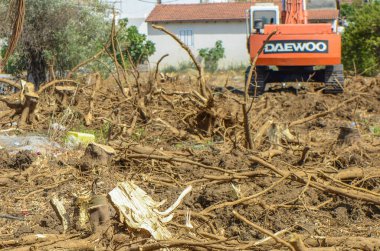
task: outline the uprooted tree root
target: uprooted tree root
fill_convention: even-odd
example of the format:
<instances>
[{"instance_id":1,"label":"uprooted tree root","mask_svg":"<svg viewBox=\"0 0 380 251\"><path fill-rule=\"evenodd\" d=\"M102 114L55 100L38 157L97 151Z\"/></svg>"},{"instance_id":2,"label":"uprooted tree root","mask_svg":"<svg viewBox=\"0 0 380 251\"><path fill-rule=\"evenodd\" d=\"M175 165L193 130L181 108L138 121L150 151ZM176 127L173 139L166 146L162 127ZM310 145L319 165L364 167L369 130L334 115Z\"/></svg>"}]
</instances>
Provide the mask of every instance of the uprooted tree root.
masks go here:
<instances>
[{"instance_id":1,"label":"uprooted tree root","mask_svg":"<svg viewBox=\"0 0 380 251\"><path fill-rule=\"evenodd\" d=\"M345 94L337 96L323 95L313 90L311 82L309 92L301 92L297 96L290 93L268 93L254 101L249 114L249 132L252 137L252 149L247 149L246 140L247 128L244 124L242 105L252 100L227 91L212 92L210 82L202 92L203 71L194 77L179 77L177 81L157 81L157 74L140 74L135 67L127 68L114 60L119 75L110 80L102 80L98 74L70 80L68 85L60 79L42 86L38 94L37 109L29 109L27 119L20 119L27 104L24 100L16 107L11 105L12 97L6 97L2 126L4 130L15 122L25 122L25 130L44 132L50 129L50 137L63 141L64 133L50 128L54 122L69 130L84 127L102 133L101 144L92 145L86 150L64 150L57 156L34 156L20 166L10 166L18 157L11 154L0 154L0 160L4 160L0 170L0 248L6 250L107 250L157 250L163 248L176 248L198 250L375 250L380 247L380 233L378 229L380 198L379 164L380 140L369 128L380 124L380 78L354 78L347 81ZM169 240L154 240L145 232L121 225L116 210L110 210L111 220L94 230L91 218L81 206L91 196L108 194L120 181L133 181L157 201L173 202L180 191L191 185L193 189L180 206L174 218L167 226L174 237ZM21 85L13 84L21 90L15 96L25 98L27 91ZM112 56L119 49L116 40L112 51L101 51ZM70 220L57 215L56 211L66 212ZM54 94L46 92L50 86ZM50 201L58 208L55 212Z\"/></svg>"}]
</instances>

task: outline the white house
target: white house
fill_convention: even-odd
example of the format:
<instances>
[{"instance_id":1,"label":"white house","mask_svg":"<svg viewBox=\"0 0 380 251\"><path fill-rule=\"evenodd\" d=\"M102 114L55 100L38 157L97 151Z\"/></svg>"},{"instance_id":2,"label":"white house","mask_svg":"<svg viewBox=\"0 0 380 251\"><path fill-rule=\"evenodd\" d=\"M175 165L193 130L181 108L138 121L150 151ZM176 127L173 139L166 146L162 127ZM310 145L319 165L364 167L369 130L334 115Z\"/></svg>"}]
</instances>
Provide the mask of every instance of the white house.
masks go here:
<instances>
[{"instance_id":1,"label":"white house","mask_svg":"<svg viewBox=\"0 0 380 251\"><path fill-rule=\"evenodd\" d=\"M162 4L155 7L146 20L148 24L148 39L154 42L156 47L156 53L150 57L150 63L154 64L159 60L161 56L168 53L169 55L160 66L165 67L170 65L177 66L183 62L189 62L189 57L186 53L172 38L160 31L153 29L152 25L157 24L165 27L177 35L183 42L189 46L196 56L201 48L211 48L215 46L216 41L221 40L225 49L225 58L220 61L219 68L226 68L231 66L246 65L249 63L249 56L246 45L246 11L251 5L251 3L230 2L232 3L183 4Z\"/></svg>"},{"instance_id":2,"label":"white house","mask_svg":"<svg viewBox=\"0 0 380 251\"><path fill-rule=\"evenodd\" d=\"M119 18L128 18L129 21L128 26L132 26L133 25L137 27L140 33L147 34L147 24L145 20L149 14L153 9L158 2L161 2L162 4L179 3L198 3L202 0L159 0L161 1L155 0L104 0L112 5L116 9L119 14ZM215 1L227 1L225 0L212 0Z\"/></svg>"}]
</instances>

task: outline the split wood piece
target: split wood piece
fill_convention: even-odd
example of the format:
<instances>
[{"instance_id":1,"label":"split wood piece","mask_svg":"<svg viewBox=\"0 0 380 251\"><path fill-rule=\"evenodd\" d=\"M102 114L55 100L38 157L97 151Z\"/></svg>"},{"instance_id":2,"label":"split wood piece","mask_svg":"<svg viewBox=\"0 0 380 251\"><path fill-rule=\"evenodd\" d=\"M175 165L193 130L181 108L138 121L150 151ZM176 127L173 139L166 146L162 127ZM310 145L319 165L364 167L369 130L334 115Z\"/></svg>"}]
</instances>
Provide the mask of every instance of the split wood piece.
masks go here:
<instances>
[{"instance_id":1,"label":"split wood piece","mask_svg":"<svg viewBox=\"0 0 380 251\"><path fill-rule=\"evenodd\" d=\"M378 168L364 168L352 167L354 168L350 168L342 170L341 170L336 174L332 175L335 179L342 180L362 179L366 177L380 177L380 169Z\"/></svg>"},{"instance_id":2,"label":"split wood piece","mask_svg":"<svg viewBox=\"0 0 380 251\"><path fill-rule=\"evenodd\" d=\"M196 67L198 72L198 76L200 88L200 91L203 97L207 99L211 98L211 96L207 93L206 86L203 74L203 68L199 62L197 61L190 48L185 44L174 34L165 28L161 26L156 25L152 25L153 28L161 31L165 33L174 39L187 53Z\"/></svg>"},{"instance_id":3,"label":"split wood piece","mask_svg":"<svg viewBox=\"0 0 380 251\"><path fill-rule=\"evenodd\" d=\"M89 109L87 113L84 117L86 126L90 126L92 124L93 118L93 112L95 105L95 96L99 88L102 84L102 79L100 74L96 72L95 77L95 84L93 87L93 88L89 101Z\"/></svg>"},{"instance_id":4,"label":"split wood piece","mask_svg":"<svg viewBox=\"0 0 380 251\"><path fill-rule=\"evenodd\" d=\"M191 192L192 188L191 185L185 189L178 198L176 202L163 212L158 211L158 209L165 201L159 203L155 201L143 190L132 182L126 181L118 184L109 194L110 199L120 217L120 221L133 229L144 229L150 233L155 240L168 240L172 238L172 234L170 232L164 225L172 220L173 216L173 212L180 204L186 195Z\"/></svg>"},{"instance_id":5,"label":"split wood piece","mask_svg":"<svg viewBox=\"0 0 380 251\"><path fill-rule=\"evenodd\" d=\"M292 135L288 128L286 124L280 123L271 123L266 133L267 133L268 139L271 144L271 149L280 150L282 149L281 145L283 141L289 143L293 143L297 142L296 137Z\"/></svg>"},{"instance_id":6,"label":"split wood piece","mask_svg":"<svg viewBox=\"0 0 380 251\"><path fill-rule=\"evenodd\" d=\"M302 124L316 119L327 115L334 111L339 109L345 106L349 103L355 100L360 97L359 95L357 96L355 96L341 103L333 108L321 113L312 115L308 117L304 118L294 121L289 124L289 127Z\"/></svg>"},{"instance_id":7,"label":"split wood piece","mask_svg":"<svg viewBox=\"0 0 380 251\"><path fill-rule=\"evenodd\" d=\"M87 147L85 151L84 158L85 158L94 162L94 164L99 165L105 166L109 165L112 159L112 158L116 153L116 152L112 147L105 145L100 144L93 142L87 146Z\"/></svg>"},{"instance_id":8,"label":"split wood piece","mask_svg":"<svg viewBox=\"0 0 380 251\"><path fill-rule=\"evenodd\" d=\"M77 88L78 87L72 86L56 86L55 89L57 92L61 97L61 101L60 101L63 107L67 107L69 104L69 97L73 95L76 92Z\"/></svg>"},{"instance_id":9,"label":"split wood piece","mask_svg":"<svg viewBox=\"0 0 380 251\"><path fill-rule=\"evenodd\" d=\"M89 219L88 211L89 203L91 199L91 192L83 188L78 191L72 194L75 198L75 202L77 209L74 213L75 221L75 226L77 230L84 230Z\"/></svg>"},{"instance_id":10,"label":"split wood piece","mask_svg":"<svg viewBox=\"0 0 380 251\"><path fill-rule=\"evenodd\" d=\"M191 134L183 130L179 129L176 128L171 125L167 122L161 119L161 118L157 118L153 120L162 124L168 128L175 136L181 138L181 139L186 138L190 138L198 142L202 141L201 140L198 136Z\"/></svg>"},{"instance_id":11,"label":"split wood piece","mask_svg":"<svg viewBox=\"0 0 380 251\"><path fill-rule=\"evenodd\" d=\"M70 221L69 214L67 213L63 203L63 201L58 199L57 195L54 195L50 201L51 204L53 208L60 220L63 227L63 232L61 233L65 234L69 227Z\"/></svg>"},{"instance_id":12,"label":"split wood piece","mask_svg":"<svg viewBox=\"0 0 380 251\"><path fill-rule=\"evenodd\" d=\"M28 123L33 123L36 118L35 114L37 109L40 94L47 88L61 82L68 82L77 83L72 80L55 80L45 84L41 85L40 90L35 92L34 88L34 84L21 80L21 84L16 83L5 79L1 79L0 81L8 84L20 90L17 94L19 97L15 99L14 95L11 100L0 96L0 101L5 102L10 109L14 110L14 114L20 114L19 125L21 127L25 126Z\"/></svg>"},{"instance_id":13,"label":"split wood piece","mask_svg":"<svg viewBox=\"0 0 380 251\"><path fill-rule=\"evenodd\" d=\"M262 152L259 153L259 155L263 158L267 158L265 159L271 160L273 156L281 155L285 152L284 151L283 149L269 149L269 150Z\"/></svg>"},{"instance_id":14,"label":"split wood piece","mask_svg":"<svg viewBox=\"0 0 380 251\"><path fill-rule=\"evenodd\" d=\"M265 229L255 224L244 217L234 210L232 211L235 217L244 222L263 234L271 237L277 242L281 244L289 249L293 251L296 251L296 249L289 243L284 240L278 236L275 235L268 230Z\"/></svg>"},{"instance_id":15,"label":"split wood piece","mask_svg":"<svg viewBox=\"0 0 380 251\"><path fill-rule=\"evenodd\" d=\"M105 195L93 195L89 203L88 210L88 212L92 229L94 233L98 231L98 229L101 229L100 226L107 225L110 221L110 213L107 198Z\"/></svg>"},{"instance_id":16,"label":"split wood piece","mask_svg":"<svg viewBox=\"0 0 380 251\"><path fill-rule=\"evenodd\" d=\"M289 242L293 247L296 251L309 251L308 247L307 249L306 247L302 240L302 239L299 235L295 234L292 234L290 239Z\"/></svg>"},{"instance_id":17,"label":"split wood piece","mask_svg":"<svg viewBox=\"0 0 380 251\"><path fill-rule=\"evenodd\" d=\"M279 169L273 165L258 157L254 156L250 156L249 159L264 166L268 168L274 172L284 177L292 177L296 181L304 184L308 184L312 187L322 191L327 192L346 197L357 200L375 204L380 206L380 197L373 194L346 188L342 188L330 185L326 183L322 183L321 181L316 182L316 181L310 181L305 177L298 176L294 173L288 171L284 171ZM317 178L313 177L314 180Z\"/></svg>"},{"instance_id":18,"label":"split wood piece","mask_svg":"<svg viewBox=\"0 0 380 251\"><path fill-rule=\"evenodd\" d=\"M263 141L265 136L266 136L269 129L273 123L273 121L271 120L267 120L259 129L255 135L254 139L253 140L255 148L258 149L261 145Z\"/></svg>"},{"instance_id":19,"label":"split wood piece","mask_svg":"<svg viewBox=\"0 0 380 251\"><path fill-rule=\"evenodd\" d=\"M34 122L34 113L36 109L39 97L38 93L34 91L34 84L32 83L21 80L20 102L21 114L20 120L19 122L19 126L22 127L27 123L29 122L30 123Z\"/></svg>"},{"instance_id":20,"label":"split wood piece","mask_svg":"<svg viewBox=\"0 0 380 251\"><path fill-rule=\"evenodd\" d=\"M235 174L235 172L217 167L211 166L206 165L201 163L186 159L182 158L167 156L154 155L140 154L130 154L126 155L127 158L136 159L153 159L166 161L171 162L178 162L185 163L198 166L207 169L222 172L231 174Z\"/></svg>"},{"instance_id":21,"label":"split wood piece","mask_svg":"<svg viewBox=\"0 0 380 251\"><path fill-rule=\"evenodd\" d=\"M133 131L135 128L137 122L137 118L139 118L135 115L136 116L133 116L130 128L127 130L127 135L130 136L132 135Z\"/></svg>"}]
</instances>

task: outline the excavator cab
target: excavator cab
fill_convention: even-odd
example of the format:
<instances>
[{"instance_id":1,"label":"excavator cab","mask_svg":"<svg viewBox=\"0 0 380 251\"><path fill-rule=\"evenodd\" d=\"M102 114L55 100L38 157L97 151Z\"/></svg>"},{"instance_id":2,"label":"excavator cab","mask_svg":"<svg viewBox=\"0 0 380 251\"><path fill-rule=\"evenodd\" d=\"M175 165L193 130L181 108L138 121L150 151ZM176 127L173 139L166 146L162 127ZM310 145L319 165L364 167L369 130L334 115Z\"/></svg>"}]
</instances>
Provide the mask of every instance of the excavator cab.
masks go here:
<instances>
[{"instance_id":1,"label":"excavator cab","mask_svg":"<svg viewBox=\"0 0 380 251\"><path fill-rule=\"evenodd\" d=\"M283 0L281 8L273 4L257 4L251 7L247 12L247 47L252 61L267 38L273 31L277 32L265 46L256 63L256 74L252 77L250 90L257 95L261 95L265 90L267 83L279 83L283 85L287 83L325 82L324 93L343 93L343 66L341 62L341 36L337 32L337 21L339 13L336 0ZM326 12L333 18L326 20ZM309 23L308 16L313 15L313 20ZM250 69L247 67L246 78ZM320 21L317 15L321 15Z\"/></svg>"}]
</instances>

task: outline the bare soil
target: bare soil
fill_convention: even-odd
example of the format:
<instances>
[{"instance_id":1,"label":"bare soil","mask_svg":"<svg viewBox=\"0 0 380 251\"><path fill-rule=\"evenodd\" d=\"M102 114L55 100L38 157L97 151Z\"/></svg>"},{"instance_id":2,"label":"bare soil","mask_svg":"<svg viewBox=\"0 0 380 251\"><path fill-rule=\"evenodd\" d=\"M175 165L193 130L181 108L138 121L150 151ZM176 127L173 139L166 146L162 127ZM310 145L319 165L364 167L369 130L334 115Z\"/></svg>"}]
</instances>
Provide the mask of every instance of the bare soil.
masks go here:
<instances>
[{"instance_id":1,"label":"bare soil","mask_svg":"<svg viewBox=\"0 0 380 251\"><path fill-rule=\"evenodd\" d=\"M85 157L85 148L71 150L63 148L59 153L40 155L30 152L8 153L6 148L0 151L0 250L133 250L148 250L156 241L145 233L121 224L117 212L111 207L111 223L94 232L89 221L83 229L77 226L78 220L76 198L80 193L107 194L121 181L133 181L157 201L167 200L162 209L172 204L185 187L192 185L193 189L176 211L175 217L167 226L175 238L161 245L188 250L287 250L287 246L272 239L262 242L268 235L246 222L248 221L278 236L287 243L293 243L295 236L299 237L306 250L376 250L380 248L380 138L372 128L380 128L380 78L348 78L344 95L326 95L317 90L318 84L304 83L305 89L294 92L290 89L280 89L269 91L259 98L249 99L250 132L254 141L255 149L248 149L244 134L242 106L244 100L242 95L232 93L226 89L212 92L213 102L204 106L192 93L198 88L196 77L186 75L173 82L159 82L155 93L148 95L149 81L154 81L151 75L140 78L144 107L137 107L133 100L124 97L113 80L105 81L95 93L91 125L85 126L85 116L89 112L93 86L86 81L80 84L68 105L59 102L60 97L47 91L40 96L35 120L24 126L21 132L6 133L42 133L63 145L67 130L94 132L98 142L113 147L117 152L109 165L101 165L95 160ZM220 74L205 79L211 90L226 84L242 87L242 80L238 75ZM55 194L62 200L70 218L70 228L64 233L61 221L49 202ZM20 116L1 118L3 130L7 130ZM192 229L185 226L186 210L191 210ZM47 234L46 241L32 239L35 234ZM52 123L58 123L67 129L62 131L52 129ZM343 128L351 128L354 134L341 135ZM260 129L269 121L273 121L260 137ZM285 128L294 137L290 140L284 133ZM16 216L16 219L8 219L4 215ZM3 106L2 112L10 108Z\"/></svg>"}]
</instances>

